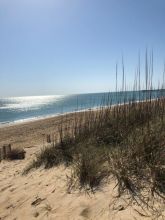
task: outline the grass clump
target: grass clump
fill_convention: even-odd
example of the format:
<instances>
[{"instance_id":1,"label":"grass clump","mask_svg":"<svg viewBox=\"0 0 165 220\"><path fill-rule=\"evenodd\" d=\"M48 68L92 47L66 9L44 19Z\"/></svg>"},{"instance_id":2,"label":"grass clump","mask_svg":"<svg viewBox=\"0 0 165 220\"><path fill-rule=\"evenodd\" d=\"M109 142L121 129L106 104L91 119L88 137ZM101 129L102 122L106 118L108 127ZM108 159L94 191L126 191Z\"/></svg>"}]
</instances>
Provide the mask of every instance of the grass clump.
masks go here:
<instances>
[{"instance_id":1,"label":"grass clump","mask_svg":"<svg viewBox=\"0 0 165 220\"><path fill-rule=\"evenodd\" d=\"M91 190L93 191L98 188L103 181L106 180L109 175L108 168L106 165L106 160L105 158L106 156L104 151L91 146L88 146L78 154L75 158L73 162L72 173L70 177L68 182L68 189L71 190L72 188L76 188L79 187L80 189Z\"/></svg>"},{"instance_id":2,"label":"grass clump","mask_svg":"<svg viewBox=\"0 0 165 220\"><path fill-rule=\"evenodd\" d=\"M11 150L7 155L7 159L12 160L21 160L25 159L25 154L26 152L22 149L18 148L15 148L11 149Z\"/></svg>"},{"instance_id":3,"label":"grass clump","mask_svg":"<svg viewBox=\"0 0 165 220\"><path fill-rule=\"evenodd\" d=\"M36 169L42 166L46 169L50 168L54 166L56 166L62 163L63 162L63 158L61 150L56 148L55 146L50 146L52 147L47 147L42 149L41 152L36 155L36 158L32 160L30 164L24 169L23 174L24 175L28 173L33 169Z\"/></svg>"},{"instance_id":4,"label":"grass clump","mask_svg":"<svg viewBox=\"0 0 165 220\"><path fill-rule=\"evenodd\" d=\"M35 169L40 167L42 166L46 169L52 168L53 166L57 166L63 163L68 166L72 161L73 159L72 151L72 147L68 146L69 142L69 138L64 137L66 138L62 140L62 142L55 145L53 143L51 146L47 147L43 147L41 151L37 154L36 153L36 158L27 166L23 172L23 174L26 174L35 168Z\"/></svg>"}]
</instances>

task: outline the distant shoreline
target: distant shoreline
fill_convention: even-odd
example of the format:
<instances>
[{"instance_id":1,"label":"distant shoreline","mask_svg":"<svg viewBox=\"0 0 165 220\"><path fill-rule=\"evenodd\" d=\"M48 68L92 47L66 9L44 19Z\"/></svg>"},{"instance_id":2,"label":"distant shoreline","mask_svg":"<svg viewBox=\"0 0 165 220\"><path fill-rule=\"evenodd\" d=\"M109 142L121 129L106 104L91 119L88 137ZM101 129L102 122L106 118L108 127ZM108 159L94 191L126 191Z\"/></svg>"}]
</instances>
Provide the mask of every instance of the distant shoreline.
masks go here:
<instances>
[{"instance_id":1,"label":"distant shoreline","mask_svg":"<svg viewBox=\"0 0 165 220\"><path fill-rule=\"evenodd\" d=\"M9 143L17 147L27 147L37 145L43 145L43 144L46 139L46 135L49 134L53 134L57 133L58 125L62 122L64 122L63 117L67 116L67 120L73 120L75 116L75 114L82 114L85 112L95 111L99 111L100 108L96 107L98 108L94 108L78 111L67 113L62 114L54 116L42 118L38 118L34 120L28 121L24 121L17 123L13 123L7 124L0 126L0 145L7 144ZM101 108L105 108L108 106L105 106ZM154 99L150 101L154 101L156 99ZM110 106L113 107L117 105L115 105ZM122 105L124 104L119 104Z\"/></svg>"},{"instance_id":2,"label":"distant shoreline","mask_svg":"<svg viewBox=\"0 0 165 220\"><path fill-rule=\"evenodd\" d=\"M62 116L64 116L72 114L84 112L91 111L96 111L100 109L101 108L107 108L108 106L107 104L106 106L94 107L80 110L76 110L71 112L59 113L49 115L41 116L34 117L25 119L21 119L11 122L0 122L0 129L3 128L5 128L18 125L27 124L34 122L41 121L48 119L56 118ZM142 100L144 101L134 101L134 103L146 102L146 100ZM125 103L120 103L122 104L116 104L110 106L113 107L118 105L122 105ZM156 98L154 99L149 100L149 101L153 101L157 99ZM126 103L124 104L129 104L127 103Z\"/></svg>"},{"instance_id":3,"label":"distant shoreline","mask_svg":"<svg viewBox=\"0 0 165 220\"><path fill-rule=\"evenodd\" d=\"M0 99L0 128L5 127L12 126L17 124L28 123L34 121L36 121L68 114L76 112L89 111L87 110L91 109L95 110L100 108L100 106L106 107L106 106L111 104L116 106L119 102L124 104L124 101L128 102L132 100L136 101L149 99L151 96L144 94L140 90L140 94L136 91L135 93L131 91L127 93L128 92L106 93L98 93L91 95L86 94L82 94L78 96L67 96L62 98L58 98L53 96L51 98L46 96L44 97L25 97L15 98L14 101L11 99L5 101ZM155 91L151 94L152 98L160 97L162 95ZM126 93L126 96L123 94Z\"/></svg>"},{"instance_id":4,"label":"distant shoreline","mask_svg":"<svg viewBox=\"0 0 165 220\"><path fill-rule=\"evenodd\" d=\"M24 148L37 145L41 146L46 139L46 135L49 134L53 134L57 133L58 126L62 121L65 116L67 116L67 120L73 120L75 116L75 113L80 114L86 112L100 110L97 108L93 109L89 109L81 111L74 112L62 114L50 117L42 118L42 119L37 118L36 120L26 121L18 123L13 123L7 124L0 126L0 145L9 144L9 142L12 146L17 147L22 147Z\"/></svg>"},{"instance_id":5,"label":"distant shoreline","mask_svg":"<svg viewBox=\"0 0 165 220\"><path fill-rule=\"evenodd\" d=\"M17 125L25 124L33 122L40 121L48 119L56 118L62 116L64 116L72 114L84 112L91 111L96 111L100 109L100 108L101 107L92 107L94 108L89 108L81 110L73 111L71 112L59 113L51 115L40 116L31 118L17 120L12 122L5 122L1 123L0 121L0 129L3 128L9 127ZM106 108L108 106L102 106L101 108Z\"/></svg>"}]
</instances>

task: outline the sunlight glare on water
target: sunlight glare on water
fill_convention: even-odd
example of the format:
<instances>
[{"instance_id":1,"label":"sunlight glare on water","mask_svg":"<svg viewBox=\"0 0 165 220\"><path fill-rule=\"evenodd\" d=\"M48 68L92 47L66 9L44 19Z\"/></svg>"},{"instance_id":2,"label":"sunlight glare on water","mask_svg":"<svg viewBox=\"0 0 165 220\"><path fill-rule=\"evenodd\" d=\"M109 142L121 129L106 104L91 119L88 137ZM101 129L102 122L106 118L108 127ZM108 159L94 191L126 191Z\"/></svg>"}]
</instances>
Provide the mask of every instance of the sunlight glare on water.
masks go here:
<instances>
[{"instance_id":1,"label":"sunlight glare on water","mask_svg":"<svg viewBox=\"0 0 165 220\"><path fill-rule=\"evenodd\" d=\"M26 120L26 121L41 118L67 113L88 109L95 108L108 105L108 100L113 106L119 102L121 103L128 102L133 99L135 101L145 100L146 98L152 98L153 99L157 97L161 97L163 92L156 91L152 91L151 97L150 97L150 93L143 91L137 92L129 91L127 92L122 92L114 93L116 92L108 93L102 93L84 94L66 95L38 96L17 97L7 98L0 98L0 125L2 124L13 123Z\"/></svg>"},{"instance_id":2,"label":"sunlight glare on water","mask_svg":"<svg viewBox=\"0 0 165 220\"><path fill-rule=\"evenodd\" d=\"M4 105L0 106L0 109L6 109L22 111L31 110L36 110L44 106L44 105L48 105L52 104L57 101L62 99L64 97L61 95L55 95L53 96L32 96L22 97L4 98L3 100L3 104Z\"/></svg>"}]
</instances>

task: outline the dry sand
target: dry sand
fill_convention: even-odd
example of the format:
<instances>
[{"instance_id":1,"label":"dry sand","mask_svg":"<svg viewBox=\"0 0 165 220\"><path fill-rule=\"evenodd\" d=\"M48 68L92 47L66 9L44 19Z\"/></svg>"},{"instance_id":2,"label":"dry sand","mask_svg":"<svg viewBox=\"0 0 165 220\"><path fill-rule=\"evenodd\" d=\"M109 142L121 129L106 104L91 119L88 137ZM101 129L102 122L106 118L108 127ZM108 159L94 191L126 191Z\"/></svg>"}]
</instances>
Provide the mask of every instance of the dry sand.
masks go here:
<instances>
[{"instance_id":1,"label":"dry sand","mask_svg":"<svg viewBox=\"0 0 165 220\"><path fill-rule=\"evenodd\" d=\"M74 117L74 113L72 113L67 115L67 119L65 116L61 116L53 117L45 119L37 120L29 122L8 125L0 127L0 145L6 144L10 143L12 146L17 147L24 147L22 148L30 147L34 145L36 146L41 145L45 142L47 133L48 134L54 134L57 132L58 126L61 122L63 120L70 120Z\"/></svg>"},{"instance_id":2,"label":"dry sand","mask_svg":"<svg viewBox=\"0 0 165 220\"><path fill-rule=\"evenodd\" d=\"M96 220L131 220L138 219L136 220L152 219L152 215L148 210L143 211L141 207L134 204L129 205L130 200L129 196L124 196L120 198L116 198L117 192L117 188L114 188L116 183L112 179L109 184L102 186L100 190L93 194L85 194L87 193L77 191L67 192L67 176L70 172L70 168L66 168L62 166L53 168L48 170L41 169L35 170L24 176L21 174L23 170L34 157L35 153L39 151L43 144L44 134L54 133L57 125L61 119L57 117L54 118L48 119L0 128L0 145L10 143L15 147L23 147L27 153L26 154L26 159L21 161L4 161L0 162L0 220L4 219L7 220L28 220L37 219L44 220L42 219L63 220L81 220L85 219ZM161 209L165 208L162 201L154 203L156 206L160 205ZM163 219L162 215L157 219Z\"/></svg>"}]
</instances>

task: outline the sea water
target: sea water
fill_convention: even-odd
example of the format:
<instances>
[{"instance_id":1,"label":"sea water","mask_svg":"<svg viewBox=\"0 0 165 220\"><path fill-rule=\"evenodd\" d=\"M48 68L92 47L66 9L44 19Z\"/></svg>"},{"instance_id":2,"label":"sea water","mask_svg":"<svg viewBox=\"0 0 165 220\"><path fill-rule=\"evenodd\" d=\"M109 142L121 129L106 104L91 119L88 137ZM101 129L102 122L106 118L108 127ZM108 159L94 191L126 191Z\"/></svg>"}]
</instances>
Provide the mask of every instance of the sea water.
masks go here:
<instances>
[{"instance_id":1,"label":"sea water","mask_svg":"<svg viewBox=\"0 0 165 220\"><path fill-rule=\"evenodd\" d=\"M159 98L164 95L161 90L157 90L153 91L143 91L131 92L133 91L125 92L100 93L88 94L66 95L37 96L15 97L4 98L0 98L0 126L4 124L21 122L26 121L53 116L61 114L68 113L76 111L80 111L88 109L97 108L101 106L114 105L118 103L122 103L132 101L138 101L145 100L149 98L156 99L154 98Z\"/></svg>"}]
</instances>

